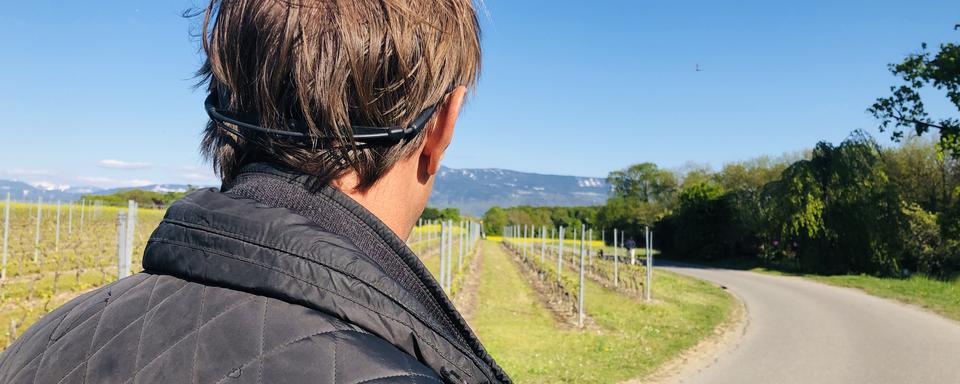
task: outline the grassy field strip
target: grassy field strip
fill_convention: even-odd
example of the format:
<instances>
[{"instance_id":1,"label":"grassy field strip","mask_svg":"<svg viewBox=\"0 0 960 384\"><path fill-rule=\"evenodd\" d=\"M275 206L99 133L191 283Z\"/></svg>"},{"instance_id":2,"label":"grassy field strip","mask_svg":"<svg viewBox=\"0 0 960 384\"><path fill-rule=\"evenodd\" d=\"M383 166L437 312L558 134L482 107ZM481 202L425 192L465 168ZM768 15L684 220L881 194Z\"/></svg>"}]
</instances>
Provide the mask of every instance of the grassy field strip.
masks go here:
<instances>
[{"instance_id":1,"label":"grassy field strip","mask_svg":"<svg viewBox=\"0 0 960 384\"><path fill-rule=\"evenodd\" d=\"M662 291L655 305L645 304L588 280L585 287L586 309L594 321L604 328L602 332L569 329L558 324L552 314L537 299L536 294L511 261L505 250L487 240L482 246L484 261L477 301L481 304L476 308L471 324L494 357L519 382L557 382L600 383L617 382L651 374L660 366L713 333L715 327L724 321L734 306L733 298L717 287L701 281L670 274L659 275L657 282Z\"/></svg>"},{"instance_id":2,"label":"grassy field strip","mask_svg":"<svg viewBox=\"0 0 960 384\"><path fill-rule=\"evenodd\" d=\"M453 285L457 288L456 295L452 297L453 302L455 306L460 312L462 317L469 322L472 318L477 306L477 295L479 288L484 260L484 254L480 247L483 241L479 241L475 244L474 249L471 253L469 262L460 276L457 276Z\"/></svg>"},{"instance_id":3,"label":"grassy field strip","mask_svg":"<svg viewBox=\"0 0 960 384\"><path fill-rule=\"evenodd\" d=\"M741 270L776 275L795 276L836 286L858 289L870 295L894 300L904 303L917 306L951 319L960 321L960 277L955 277L951 279L937 279L928 277L921 274L914 274L907 278L878 277L867 275L825 275L796 273L794 267L763 263L755 260L743 259L737 259L703 264L714 267Z\"/></svg>"},{"instance_id":4,"label":"grassy field strip","mask_svg":"<svg viewBox=\"0 0 960 384\"><path fill-rule=\"evenodd\" d=\"M836 275L830 276L811 274L800 274L759 267L750 268L739 265L731 265L735 269L747 269L754 272L779 275L797 276L827 284L843 287L859 289L870 295L891 299L904 303L917 306L954 320L960 321L960 277L949 280L940 280L927 277L919 274L903 279L878 277L866 275Z\"/></svg>"}]
</instances>

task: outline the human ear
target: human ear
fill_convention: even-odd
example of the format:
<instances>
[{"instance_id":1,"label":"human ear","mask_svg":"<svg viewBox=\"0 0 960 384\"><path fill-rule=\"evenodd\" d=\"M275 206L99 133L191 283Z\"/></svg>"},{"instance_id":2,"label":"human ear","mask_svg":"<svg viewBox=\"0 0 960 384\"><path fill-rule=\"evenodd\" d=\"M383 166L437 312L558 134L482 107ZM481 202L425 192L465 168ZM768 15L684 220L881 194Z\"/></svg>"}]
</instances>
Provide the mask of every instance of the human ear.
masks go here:
<instances>
[{"instance_id":1,"label":"human ear","mask_svg":"<svg viewBox=\"0 0 960 384\"><path fill-rule=\"evenodd\" d=\"M455 126L459 113L463 104L466 92L466 87L462 86L458 86L448 93L444 101L438 109L436 113L432 124L426 133L423 149L421 153L421 160L426 162L426 170L429 175L434 175L438 170L444 154L452 139Z\"/></svg>"}]
</instances>

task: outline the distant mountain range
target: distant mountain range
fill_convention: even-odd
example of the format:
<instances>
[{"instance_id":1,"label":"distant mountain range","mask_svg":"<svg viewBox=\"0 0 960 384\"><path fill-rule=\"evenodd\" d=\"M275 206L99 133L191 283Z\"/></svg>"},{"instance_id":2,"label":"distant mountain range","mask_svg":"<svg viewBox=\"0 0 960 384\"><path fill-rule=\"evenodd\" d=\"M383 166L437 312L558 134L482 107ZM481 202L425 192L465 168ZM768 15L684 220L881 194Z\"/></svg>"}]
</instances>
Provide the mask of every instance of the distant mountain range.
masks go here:
<instances>
[{"instance_id":1,"label":"distant mountain range","mask_svg":"<svg viewBox=\"0 0 960 384\"><path fill-rule=\"evenodd\" d=\"M184 192L190 187L185 184L158 184L136 187L104 188L85 186L78 187L42 184L30 184L18 181L0 180L0 199L4 199L8 191L12 199L20 201L34 201L41 197L45 201L58 201L67 202L80 200L81 196L89 194L104 195L126 190L138 189L159 192Z\"/></svg>"},{"instance_id":2,"label":"distant mountain range","mask_svg":"<svg viewBox=\"0 0 960 384\"><path fill-rule=\"evenodd\" d=\"M480 216L492 206L510 207L520 205L543 206L579 206L604 204L610 188L603 178L535 174L501 169L456 169L441 167L429 202L430 206L442 208L455 207L468 214ZM12 199L21 201L28 200L34 201L39 197L46 201L75 201L85 194L109 194L124 190L135 189L163 192L185 192L189 186L185 184L160 184L137 187L113 188L79 187L39 184L33 185L18 181L0 180L0 200L10 191Z\"/></svg>"},{"instance_id":3,"label":"distant mountain range","mask_svg":"<svg viewBox=\"0 0 960 384\"><path fill-rule=\"evenodd\" d=\"M535 174L501 169L455 169L442 167L439 173L428 205L435 207L453 207L460 208L462 212L479 216L492 206L510 207L520 205L543 206L576 206L599 205L605 203L610 187L603 178Z\"/></svg>"}]
</instances>

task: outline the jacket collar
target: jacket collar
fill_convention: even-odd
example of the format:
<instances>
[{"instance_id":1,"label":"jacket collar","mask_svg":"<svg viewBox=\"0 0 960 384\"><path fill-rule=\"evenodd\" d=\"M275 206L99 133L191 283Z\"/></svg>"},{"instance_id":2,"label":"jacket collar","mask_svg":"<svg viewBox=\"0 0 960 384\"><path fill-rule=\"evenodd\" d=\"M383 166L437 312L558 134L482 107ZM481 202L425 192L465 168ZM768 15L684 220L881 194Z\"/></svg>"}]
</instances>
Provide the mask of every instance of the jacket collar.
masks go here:
<instances>
[{"instance_id":1,"label":"jacket collar","mask_svg":"<svg viewBox=\"0 0 960 384\"><path fill-rule=\"evenodd\" d=\"M144 256L144 268L152 272L169 274L273 297L317 309L359 326L381 337L414 356L438 372L451 372L465 382L510 382L508 378L488 354L421 262L387 226L347 196L327 186L313 193L308 187L311 178L264 164L247 166L226 191L204 190L193 193L171 206L164 220L152 236Z\"/></svg>"},{"instance_id":2,"label":"jacket collar","mask_svg":"<svg viewBox=\"0 0 960 384\"><path fill-rule=\"evenodd\" d=\"M463 343L466 339L461 332L457 332L454 323L460 316L441 288L420 260L393 231L369 211L341 192L327 185L314 192L310 192L311 178L307 175L297 173L264 163L254 163L246 166L224 192L228 195L253 200L268 206L288 209L317 225L321 230L347 239L376 265L408 291L424 309L429 319L442 326Z\"/></svg>"}]
</instances>

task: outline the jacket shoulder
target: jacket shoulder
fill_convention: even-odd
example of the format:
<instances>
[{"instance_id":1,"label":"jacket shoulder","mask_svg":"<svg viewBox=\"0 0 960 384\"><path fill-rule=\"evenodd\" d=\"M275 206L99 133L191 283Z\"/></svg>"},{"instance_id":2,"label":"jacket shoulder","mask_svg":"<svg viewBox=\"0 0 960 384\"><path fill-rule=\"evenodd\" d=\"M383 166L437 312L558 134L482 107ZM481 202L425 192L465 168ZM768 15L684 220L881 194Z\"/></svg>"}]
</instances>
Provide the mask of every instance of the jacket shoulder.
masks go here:
<instances>
[{"instance_id":1,"label":"jacket shoulder","mask_svg":"<svg viewBox=\"0 0 960 384\"><path fill-rule=\"evenodd\" d=\"M244 382L325 383L440 382L432 370L386 341L336 317L298 305L250 293L195 283L170 276L141 273L81 296L42 318L0 356L0 383L63 383L83 382L114 383L136 382L193 383Z\"/></svg>"},{"instance_id":2,"label":"jacket shoulder","mask_svg":"<svg viewBox=\"0 0 960 384\"><path fill-rule=\"evenodd\" d=\"M372 334L353 330L339 330L319 335L313 335L293 341L276 352L266 355L259 361L262 366L257 374L262 376L264 382L303 383L442 383L441 379L432 370L386 341Z\"/></svg>"},{"instance_id":3,"label":"jacket shoulder","mask_svg":"<svg viewBox=\"0 0 960 384\"><path fill-rule=\"evenodd\" d=\"M76 348L70 350L64 347L75 347L82 344L83 339L89 339L94 329L90 326L98 324L104 309L111 300L123 298L143 284L150 277L139 274L84 294L66 303L42 317L32 325L13 343L0 354L0 382L7 383L41 381L38 376L42 366L50 364L53 353L76 352ZM54 357L59 360L59 356Z\"/></svg>"}]
</instances>

